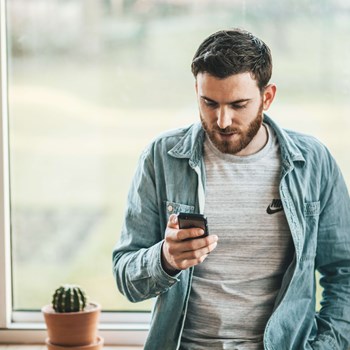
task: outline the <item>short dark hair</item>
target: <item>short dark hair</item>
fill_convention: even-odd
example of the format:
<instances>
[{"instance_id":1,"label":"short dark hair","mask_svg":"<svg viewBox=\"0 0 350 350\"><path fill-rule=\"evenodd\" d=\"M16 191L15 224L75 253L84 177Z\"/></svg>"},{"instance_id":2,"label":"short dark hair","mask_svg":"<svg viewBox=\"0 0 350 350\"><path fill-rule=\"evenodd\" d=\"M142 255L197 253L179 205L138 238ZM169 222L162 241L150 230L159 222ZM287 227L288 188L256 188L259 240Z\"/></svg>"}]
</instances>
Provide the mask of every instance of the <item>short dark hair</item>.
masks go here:
<instances>
[{"instance_id":1,"label":"short dark hair","mask_svg":"<svg viewBox=\"0 0 350 350\"><path fill-rule=\"evenodd\" d=\"M192 61L191 67L193 75L196 77L198 73L207 73L218 78L225 78L232 75L240 73L250 72L256 81L260 90L263 90L270 80L272 72L272 59L270 50L266 44L261 40L248 31L237 28L228 30L221 30L211 35L203 41L197 50Z\"/></svg>"}]
</instances>

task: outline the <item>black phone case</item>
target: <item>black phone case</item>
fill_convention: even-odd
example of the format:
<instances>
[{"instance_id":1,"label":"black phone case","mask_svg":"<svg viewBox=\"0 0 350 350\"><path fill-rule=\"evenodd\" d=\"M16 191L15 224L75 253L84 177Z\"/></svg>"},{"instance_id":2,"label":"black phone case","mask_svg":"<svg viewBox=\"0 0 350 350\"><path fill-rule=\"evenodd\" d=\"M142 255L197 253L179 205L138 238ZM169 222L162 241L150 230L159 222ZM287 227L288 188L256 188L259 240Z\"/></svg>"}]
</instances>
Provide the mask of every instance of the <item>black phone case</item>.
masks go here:
<instances>
[{"instance_id":1,"label":"black phone case","mask_svg":"<svg viewBox=\"0 0 350 350\"><path fill-rule=\"evenodd\" d=\"M197 237L198 238L205 236L207 236L209 233L207 221L207 218L203 215L201 214L183 213L182 212L178 214L178 220L179 226L181 229L194 228L202 228L205 232L203 236Z\"/></svg>"}]
</instances>

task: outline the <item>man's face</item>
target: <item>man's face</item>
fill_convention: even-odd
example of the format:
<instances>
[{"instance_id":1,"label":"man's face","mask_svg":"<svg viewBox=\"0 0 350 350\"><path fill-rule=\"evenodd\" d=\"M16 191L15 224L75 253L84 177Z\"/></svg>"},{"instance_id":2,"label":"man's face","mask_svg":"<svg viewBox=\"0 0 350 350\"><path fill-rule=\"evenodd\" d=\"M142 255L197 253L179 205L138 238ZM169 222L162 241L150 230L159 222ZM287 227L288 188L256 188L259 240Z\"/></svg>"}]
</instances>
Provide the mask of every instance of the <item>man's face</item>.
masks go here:
<instances>
[{"instance_id":1,"label":"man's face","mask_svg":"<svg viewBox=\"0 0 350 350\"><path fill-rule=\"evenodd\" d=\"M266 134L262 127L263 115L263 110L268 108L273 99L275 91L273 87L273 94L272 99L269 93L270 85L261 94L256 81L249 73L242 73L233 75L224 79L220 79L206 73L198 73L196 81L196 89L199 107L200 116L203 127L206 131L210 139L217 149L224 153L239 155L248 155L256 152L261 148L262 138L265 137L264 142L266 141ZM266 96L266 90L269 91Z\"/></svg>"}]
</instances>

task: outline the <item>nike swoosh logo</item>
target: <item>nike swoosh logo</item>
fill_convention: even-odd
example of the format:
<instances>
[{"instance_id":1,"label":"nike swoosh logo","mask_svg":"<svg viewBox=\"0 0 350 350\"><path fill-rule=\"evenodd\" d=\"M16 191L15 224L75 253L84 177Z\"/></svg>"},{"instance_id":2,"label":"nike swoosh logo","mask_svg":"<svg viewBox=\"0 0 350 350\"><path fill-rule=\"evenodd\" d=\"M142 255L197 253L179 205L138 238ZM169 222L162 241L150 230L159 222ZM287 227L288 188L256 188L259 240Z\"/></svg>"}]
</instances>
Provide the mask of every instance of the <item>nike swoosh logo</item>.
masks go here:
<instances>
[{"instance_id":1,"label":"nike swoosh logo","mask_svg":"<svg viewBox=\"0 0 350 350\"><path fill-rule=\"evenodd\" d=\"M271 207L271 205L269 205L266 211L267 213L271 215L272 214L282 211L283 211L283 207L279 207L275 208Z\"/></svg>"}]
</instances>

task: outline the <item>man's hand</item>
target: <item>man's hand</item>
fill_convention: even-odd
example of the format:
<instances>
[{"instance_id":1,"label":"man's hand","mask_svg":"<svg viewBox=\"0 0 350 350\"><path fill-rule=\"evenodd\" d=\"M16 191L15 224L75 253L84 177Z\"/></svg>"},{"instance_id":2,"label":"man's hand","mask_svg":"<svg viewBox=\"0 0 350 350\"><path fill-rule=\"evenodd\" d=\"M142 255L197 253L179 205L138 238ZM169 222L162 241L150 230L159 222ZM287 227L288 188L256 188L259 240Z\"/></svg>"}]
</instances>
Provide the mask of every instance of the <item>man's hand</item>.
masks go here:
<instances>
[{"instance_id":1,"label":"man's hand","mask_svg":"<svg viewBox=\"0 0 350 350\"><path fill-rule=\"evenodd\" d=\"M203 230L199 228L183 229L179 229L177 218L177 215L172 214L169 218L165 235L165 239L162 248L162 262L164 270L169 274L172 275L176 274L180 270L184 270L192 266L202 263L211 251L214 250L217 245L218 237L215 235L211 235L201 238L193 239L204 234Z\"/></svg>"}]
</instances>

